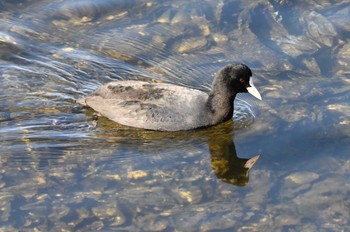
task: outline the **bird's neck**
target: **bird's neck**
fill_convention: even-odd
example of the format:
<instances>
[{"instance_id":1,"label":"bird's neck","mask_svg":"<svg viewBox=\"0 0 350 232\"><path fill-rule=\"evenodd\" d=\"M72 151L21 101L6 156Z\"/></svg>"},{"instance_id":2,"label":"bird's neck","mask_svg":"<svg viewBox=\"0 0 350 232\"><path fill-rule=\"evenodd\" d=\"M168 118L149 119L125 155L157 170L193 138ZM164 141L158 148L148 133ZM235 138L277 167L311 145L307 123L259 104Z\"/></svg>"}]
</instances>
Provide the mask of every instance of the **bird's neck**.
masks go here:
<instances>
[{"instance_id":1,"label":"bird's neck","mask_svg":"<svg viewBox=\"0 0 350 232\"><path fill-rule=\"evenodd\" d=\"M217 124L231 119L233 115L234 105L234 100L236 96L236 93L235 93L223 86L219 87L220 86L213 86L213 88L209 95L207 102L207 107L209 107L209 109L212 115L211 114L211 119L213 124Z\"/></svg>"}]
</instances>

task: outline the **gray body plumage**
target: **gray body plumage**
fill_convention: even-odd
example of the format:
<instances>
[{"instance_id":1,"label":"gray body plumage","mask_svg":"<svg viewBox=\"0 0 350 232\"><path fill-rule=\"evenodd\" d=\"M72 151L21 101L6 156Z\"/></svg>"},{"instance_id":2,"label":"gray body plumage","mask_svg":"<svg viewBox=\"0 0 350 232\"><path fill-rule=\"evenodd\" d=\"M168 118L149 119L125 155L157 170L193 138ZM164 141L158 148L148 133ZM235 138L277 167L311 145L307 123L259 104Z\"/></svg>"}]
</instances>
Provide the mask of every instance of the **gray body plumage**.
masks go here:
<instances>
[{"instance_id":1,"label":"gray body plumage","mask_svg":"<svg viewBox=\"0 0 350 232\"><path fill-rule=\"evenodd\" d=\"M197 90L169 84L161 83L151 83L140 81L119 81L108 83L102 86L90 95L82 99L78 100L78 103L90 106L91 108L110 119L124 125L154 130L169 131L173 131L190 129L198 127L208 126L210 122L206 108L206 102L208 98L208 94Z\"/></svg>"}]
</instances>

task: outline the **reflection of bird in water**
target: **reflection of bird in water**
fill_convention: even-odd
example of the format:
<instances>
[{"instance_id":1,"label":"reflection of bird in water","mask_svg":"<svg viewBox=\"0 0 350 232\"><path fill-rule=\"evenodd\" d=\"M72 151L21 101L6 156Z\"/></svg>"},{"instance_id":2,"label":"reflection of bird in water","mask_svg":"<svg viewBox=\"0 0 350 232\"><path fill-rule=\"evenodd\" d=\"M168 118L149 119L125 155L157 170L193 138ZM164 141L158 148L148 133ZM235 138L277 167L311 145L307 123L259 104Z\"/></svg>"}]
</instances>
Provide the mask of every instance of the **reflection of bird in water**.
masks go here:
<instances>
[{"instance_id":1,"label":"reflection of bird in water","mask_svg":"<svg viewBox=\"0 0 350 232\"><path fill-rule=\"evenodd\" d=\"M210 136L208 141L209 145L209 149L211 154L211 163L213 171L218 178L224 182L239 186L244 186L248 184L249 180L249 171L259 158L261 155L257 155L249 159L241 158L238 157L236 151L231 132L220 136Z\"/></svg>"},{"instance_id":2,"label":"reflection of bird in water","mask_svg":"<svg viewBox=\"0 0 350 232\"><path fill-rule=\"evenodd\" d=\"M261 99L260 94L254 86L251 78L252 74L251 70L246 66L242 64L235 64L224 67L216 76L213 82L212 88L209 94L198 90L164 83L150 83L142 81L118 81L105 84L91 94L77 102L83 105L87 105L108 118L123 125L153 130L170 131L188 130L203 127L212 126L231 119L233 115L233 102L237 93L241 93L248 92L259 99Z\"/></svg>"},{"instance_id":3,"label":"reflection of bird in water","mask_svg":"<svg viewBox=\"0 0 350 232\"><path fill-rule=\"evenodd\" d=\"M99 122L99 127L104 129L101 132L94 135L100 138L104 138L111 142L107 147L116 146L123 146L125 143L129 148L134 142L135 146L132 149L141 149L143 153L152 153L161 151L165 153L169 150L179 149L180 147L195 143L201 143L207 141L209 146L209 150L211 155L211 162L212 170L219 180L231 184L239 186L244 186L248 184L249 180L249 172L260 156L258 155L248 159L237 157L235 146L233 140L234 124L232 119L219 125L213 127L200 130L181 131L173 132L160 132L149 130L138 129L126 127L122 125L114 123L107 119L102 118Z\"/></svg>"}]
</instances>

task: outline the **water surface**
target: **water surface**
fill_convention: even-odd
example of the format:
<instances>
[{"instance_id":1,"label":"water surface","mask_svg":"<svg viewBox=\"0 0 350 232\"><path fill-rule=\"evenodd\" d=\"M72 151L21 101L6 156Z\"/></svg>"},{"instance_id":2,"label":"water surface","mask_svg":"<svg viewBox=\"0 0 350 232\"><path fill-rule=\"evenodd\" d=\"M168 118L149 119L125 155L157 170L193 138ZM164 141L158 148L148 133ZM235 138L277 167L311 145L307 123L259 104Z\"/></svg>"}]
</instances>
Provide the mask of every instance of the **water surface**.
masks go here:
<instances>
[{"instance_id":1,"label":"water surface","mask_svg":"<svg viewBox=\"0 0 350 232\"><path fill-rule=\"evenodd\" d=\"M99 1L18 0L0 2L0 160L0 228L5 231L26 230L53 231L106 231L110 230L145 231L349 231L350 187L349 180L350 166L350 105L349 57L350 51L350 4L346 1L301 2L265 0L257 1L140 1L107 0ZM253 71L256 85L263 97L263 103L243 94L236 100L234 120L211 128L186 132L164 133L124 127L102 117L95 121L92 110L79 107L74 101L110 81L136 79L150 81L161 81L208 91L216 71L228 63L246 63ZM247 164L256 162L249 172Z\"/></svg>"}]
</instances>

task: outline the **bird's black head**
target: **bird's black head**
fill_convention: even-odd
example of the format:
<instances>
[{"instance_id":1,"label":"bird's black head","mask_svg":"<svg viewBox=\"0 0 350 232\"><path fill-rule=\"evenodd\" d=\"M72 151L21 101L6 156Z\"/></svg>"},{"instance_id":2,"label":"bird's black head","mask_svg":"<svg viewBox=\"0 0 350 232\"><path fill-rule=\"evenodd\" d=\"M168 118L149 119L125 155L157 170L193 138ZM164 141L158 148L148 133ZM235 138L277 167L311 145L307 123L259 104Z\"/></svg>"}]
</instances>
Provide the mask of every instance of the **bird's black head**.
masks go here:
<instances>
[{"instance_id":1,"label":"bird's black head","mask_svg":"<svg viewBox=\"0 0 350 232\"><path fill-rule=\"evenodd\" d=\"M226 66L221 70L220 71L218 76L220 77L225 84L232 92L237 93L241 93L248 92L250 93L257 98L261 100L261 96L257 90L254 86L251 79L252 73L252 72L249 67L243 64L232 64Z\"/></svg>"},{"instance_id":2,"label":"bird's black head","mask_svg":"<svg viewBox=\"0 0 350 232\"><path fill-rule=\"evenodd\" d=\"M231 87L233 91L237 93L242 92L248 92L246 87L250 87L249 82L252 75L250 68L243 64L231 64L233 65L228 65L223 68L220 72L221 76L223 77L223 81L224 81L230 89Z\"/></svg>"}]
</instances>

